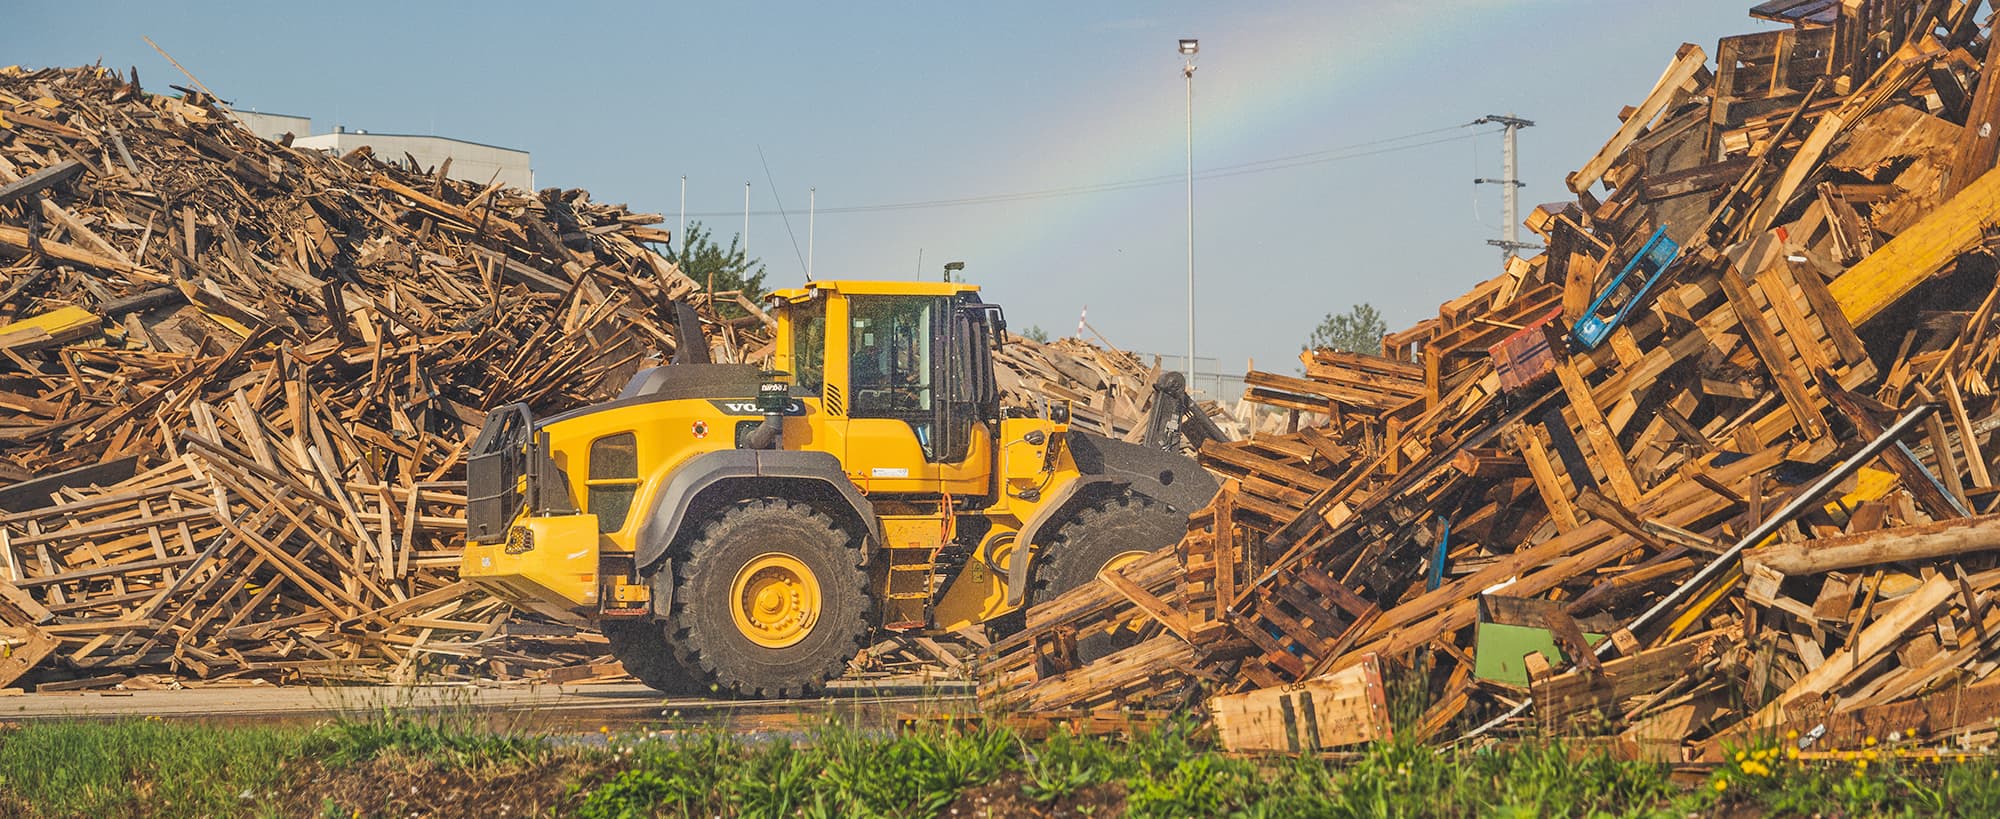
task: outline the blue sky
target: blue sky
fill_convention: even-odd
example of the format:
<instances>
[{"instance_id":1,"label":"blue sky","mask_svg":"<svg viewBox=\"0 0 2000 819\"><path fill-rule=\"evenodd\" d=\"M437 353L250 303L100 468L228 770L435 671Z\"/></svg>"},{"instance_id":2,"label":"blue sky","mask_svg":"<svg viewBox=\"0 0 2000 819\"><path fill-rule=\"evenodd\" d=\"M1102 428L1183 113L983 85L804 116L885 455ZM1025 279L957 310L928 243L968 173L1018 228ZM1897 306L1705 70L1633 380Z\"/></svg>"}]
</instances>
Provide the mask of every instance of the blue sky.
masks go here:
<instances>
[{"instance_id":1,"label":"blue sky","mask_svg":"<svg viewBox=\"0 0 2000 819\"><path fill-rule=\"evenodd\" d=\"M1524 205L1565 198L1561 180L1616 129L1619 108L1640 101L1682 41L1713 51L1717 37L1771 28L1745 15L1750 2L1652 3L1571 0L1264 3L479 3L205 4L28 0L0 34L0 64L137 66L150 89L185 83L140 37L150 36L217 93L245 108L313 116L316 128L438 134L531 150L538 185L588 188L598 198L677 218L681 176L688 176L688 208L726 238L740 229L744 182L754 183L751 247L780 286L803 280L808 187L819 191L813 262L820 278L908 278L960 259L1017 326L1071 333L1085 304L1094 328L1125 349L1178 353L1186 346L1185 191L1180 181L1072 196L1040 196L979 205L840 212L825 209L970 198L1176 176L1184 172L1184 96L1176 38L1202 39L1195 89L1196 172L1285 157L1353 156L1330 150L1427 131L1438 144L1197 181L1194 195L1199 354L1239 374L1252 357L1260 369L1291 371L1298 346L1324 313L1369 301L1399 330L1498 270L1499 190L1470 180L1500 175L1500 137L1453 129L1483 114L1512 113L1537 121L1520 139ZM781 197L797 247L776 210Z\"/></svg>"}]
</instances>

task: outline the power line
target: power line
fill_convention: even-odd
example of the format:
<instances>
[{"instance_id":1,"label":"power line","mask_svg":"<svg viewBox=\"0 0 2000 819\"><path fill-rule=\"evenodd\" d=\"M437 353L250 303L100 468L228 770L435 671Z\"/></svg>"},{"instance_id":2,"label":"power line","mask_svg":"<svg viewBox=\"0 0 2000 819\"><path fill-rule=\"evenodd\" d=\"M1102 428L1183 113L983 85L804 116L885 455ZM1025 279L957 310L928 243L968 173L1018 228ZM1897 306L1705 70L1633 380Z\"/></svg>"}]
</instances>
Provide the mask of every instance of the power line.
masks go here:
<instances>
[{"instance_id":1,"label":"power line","mask_svg":"<svg viewBox=\"0 0 2000 819\"><path fill-rule=\"evenodd\" d=\"M1500 132L1500 128L1474 131L1468 124L1435 129L1327 149L1212 168L1195 174L1195 179L1217 179L1362 158L1471 139ZM956 198L826 208L827 213L857 213L913 210L1028 201L1131 190L1184 182L1186 177L1180 173L1049 189ZM1460 129L1466 133L1405 144L1390 144ZM731 215L735 212L692 212L689 217L713 217ZM753 211L754 215L783 215L781 211ZM1370 150L1357 150L1380 145L1389 146Z\"/></svg>"}]
</instances>

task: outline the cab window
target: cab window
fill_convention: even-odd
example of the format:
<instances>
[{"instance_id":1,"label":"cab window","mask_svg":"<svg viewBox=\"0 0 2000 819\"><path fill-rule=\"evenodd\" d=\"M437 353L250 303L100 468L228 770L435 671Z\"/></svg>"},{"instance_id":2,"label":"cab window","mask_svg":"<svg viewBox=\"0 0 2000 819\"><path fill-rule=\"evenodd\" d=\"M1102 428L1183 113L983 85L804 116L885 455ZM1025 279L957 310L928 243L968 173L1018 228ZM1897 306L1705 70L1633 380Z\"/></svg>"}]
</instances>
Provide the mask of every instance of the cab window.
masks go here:
<instances>
[{"instance_id":1,"label":"cab window","mask_svg":"<svg viewBox=\"0 0 2000 819\"><path fill-rule=\"evenodd\" d=\"M815 395L822 391L825 367L826 303L822 298L790 306L792 312L792 352L793 383Z\"/></svg>"},{"instance_id":2,"label":"cab window","mask_svg":"<svg viewBox=\"0 0 2000 819\"><path fill-rule=\"evenodd\" d=\"M920 296L855 296L851 301L850 354L850 375L853 417L898 418L918 422L930 420L935 398L933 381L934 327L940 319L946 299Z\"/></svg>"},{"instance_id":3,"label":"cab window","mask_svg":"<svg viewBox=\"0 0 2000 819\"><path fill-rule=\"evenodd\" d=\"M608 533L621 530L627 518L639 484L636 445L634 433L626 432L597 438L589 447L586 486L586 512L596 515L600 532Z\"/></svg>"}]
</instances>

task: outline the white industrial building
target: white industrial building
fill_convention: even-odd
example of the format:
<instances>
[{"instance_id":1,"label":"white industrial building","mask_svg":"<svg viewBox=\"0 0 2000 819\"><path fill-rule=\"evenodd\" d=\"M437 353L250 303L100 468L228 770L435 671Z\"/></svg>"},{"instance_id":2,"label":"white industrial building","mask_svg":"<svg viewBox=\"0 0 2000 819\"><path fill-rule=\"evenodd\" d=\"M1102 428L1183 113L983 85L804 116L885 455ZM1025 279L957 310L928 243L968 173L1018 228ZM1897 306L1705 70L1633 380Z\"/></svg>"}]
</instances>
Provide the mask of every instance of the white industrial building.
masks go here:
<instances>
[{"instance_id":1,"label":"white industrial building","mask_svg":"<svg viewBox=\"0 0 2000 819\"><path fill-rule=\"evenodd\" d=\"M288 132L298 138L311 134L311 118L293 115L239 110L233 112L242 123L257 136L274 141L280 141Z\"/></svg>"},{"instance_id":2,"label":"white industrial building","mask_svg":"<svg viewBox=\"0 0 2000 819\"><path fill-rule=\"evenodd\" d=\"M449 158L448 176L481 184L496 180L503 185L529 191L535 190L530 152L439 136L374 133L337 126L332 133L312 134L312 121L309 117L238 110L233 113L257 136L276 141L288 133L293 134L293 147L322 150L339 156L365 145L371 147L375 156L385 161L402 161L407 153L426 169L439 167Z\"/></svg>"}]
</instances>

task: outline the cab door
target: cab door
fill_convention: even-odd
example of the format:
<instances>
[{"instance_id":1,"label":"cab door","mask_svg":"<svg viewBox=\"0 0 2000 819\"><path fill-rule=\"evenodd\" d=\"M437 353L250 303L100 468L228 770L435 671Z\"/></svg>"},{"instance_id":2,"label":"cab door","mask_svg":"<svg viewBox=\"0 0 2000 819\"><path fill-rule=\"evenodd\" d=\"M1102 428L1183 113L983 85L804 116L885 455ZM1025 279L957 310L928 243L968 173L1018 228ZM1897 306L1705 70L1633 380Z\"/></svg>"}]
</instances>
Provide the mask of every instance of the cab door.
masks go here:
<instances>
[{"instance_id":1,"label":"cab door","mask_svg":"<svg viewBox=\"0 0 2000 819\"><path fill-rule=\"evenodd\" d=\"M942 324L948 319L949 298L933 296L883 295L854 295L846 298L848 416L845 465L850 477L868 493L940 493L940 469L934 460L939 402Z\"/></svg>"},{"instance_id":2,"label":"cab door","mask_svg":"<svg viewBox=\"0 0 2000 819\"><path fill-rule=\"evenodd\" d=\"M932 456L939 463L941 491L955 496L990 495L995 491L996 441L1000 412L991 345L1001 325L997 306L978 304L973 296L970 303L955 302L942 340L942 389L935 425L937 432Z\"/></svg>"}]
</instances>

